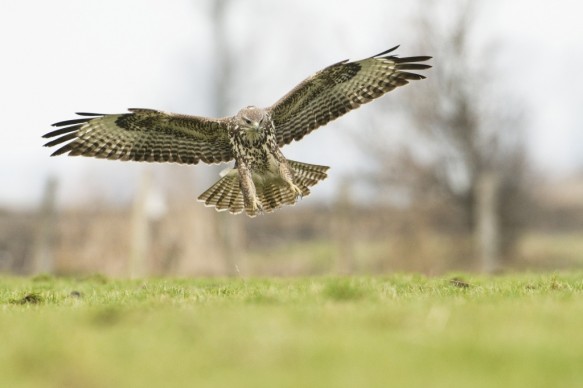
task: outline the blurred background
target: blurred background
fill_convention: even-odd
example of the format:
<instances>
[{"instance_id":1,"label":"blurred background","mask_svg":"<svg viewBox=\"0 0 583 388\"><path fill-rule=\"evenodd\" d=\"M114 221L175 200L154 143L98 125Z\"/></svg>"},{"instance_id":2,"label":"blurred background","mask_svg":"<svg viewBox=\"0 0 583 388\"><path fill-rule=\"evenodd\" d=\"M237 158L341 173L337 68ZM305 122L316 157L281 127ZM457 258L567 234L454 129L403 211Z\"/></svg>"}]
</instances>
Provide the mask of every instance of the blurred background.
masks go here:
<instances>
[{"instance_id":1,"label":"blurred background","mask_svg":"<svg viewBox=\"0 0 583 388\"><path fill-rule=\"evenodd\" d=\"M71 275L94 273L123 277L156 276L287 276L329 274L361 274L412 271L433 274L459 270L470 271L539 270L583 267L583 78L575 74L583 65L581 3L577 1L415 1L379 0L339 1L199 0L54 1L24 0L0 2L2 128L0 137L0 272L20 274L49 273ZM287 158L331 166L329 177L297 205L255 219L218 213L195 200L216 179L223 166L186 166L111 161L66 157L50 158L41 135L51 130L50 123L73 118L76 111L120 113L134 106L204 116L227 116L248 105L269 106L312 72L344 59L362 59L399 44L400 56L431 55L433 68L424 73L429 79L403 87L282 149Z\"/></svg>"}]
</instances>

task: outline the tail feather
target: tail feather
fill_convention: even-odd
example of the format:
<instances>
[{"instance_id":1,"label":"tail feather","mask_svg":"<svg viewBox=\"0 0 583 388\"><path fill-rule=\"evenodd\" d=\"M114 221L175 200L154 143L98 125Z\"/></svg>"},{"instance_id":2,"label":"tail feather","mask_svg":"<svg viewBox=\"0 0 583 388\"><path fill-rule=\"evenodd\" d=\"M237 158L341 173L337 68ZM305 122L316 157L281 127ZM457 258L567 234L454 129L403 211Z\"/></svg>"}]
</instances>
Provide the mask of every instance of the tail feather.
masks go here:
<instances>
[{"instance_id":1,"label":"tail feather","mask_svg":"<svg viewBox=\"0 0 583 388\"><path fill-rule=\"evenodd\" d=\"M286 183L280 180L275 181L271 181L264 185L262 190L257 193L258 197L262 204L264 212L271 212L280 207L286 204L293 205L296 201L296 194L289 187Z\"/></svg>"},{"instance_id":2,"label":"tail feather","mask_svg":"<svg viewBox=\"0 0 583 388\"><path fill-rule=\"evenodd\" d=\"M309 193L308 187L313 186L321 180L327 178L327 170L330 168L327 166L316 165L299 162L291 160L287 160L294 171L295 177L295 183L303 189L303 185L306 189L308 194L302 194L306 197Z\"/></svg>"},{"instance_id":3,"label":"tail feather","mask_svg":"<svg viewBox=\"0 0 583 388\"><path fill-rule=\"evenodd\" d=\"M244 208L243 201L243 195L239 187L239 179L237 174L230 173L223 177L198 197L198 201L203 201L208 206L215 206L218 212L219 211L229 210L232 214L237 214L242 212Z\"/></svg>"},{"instance_id":4,"label":"tail feather","mask_svg":"<svg viewBox=\"0 0 583 388\"><path fill-rule=\"evenodd\" d=\"M254 210L249 206L245 206L243 195L239 183L239 175L235 168L228 172L212 186L199 196L198 200L204 202L206 206L215 206L218 211L228 210L234 214L241 213L244 209L248 216L253 217L262 212L270 213L284 205L294 205L298 200L296 192L281 178L254 180L256 187L256 195L262 205L262 209ZM328 166L315 165L289 160L289 165L294 173L294 184L301 190L303 198L310 194L310 187L327 177Z\"/></svg>"}]
</instances>

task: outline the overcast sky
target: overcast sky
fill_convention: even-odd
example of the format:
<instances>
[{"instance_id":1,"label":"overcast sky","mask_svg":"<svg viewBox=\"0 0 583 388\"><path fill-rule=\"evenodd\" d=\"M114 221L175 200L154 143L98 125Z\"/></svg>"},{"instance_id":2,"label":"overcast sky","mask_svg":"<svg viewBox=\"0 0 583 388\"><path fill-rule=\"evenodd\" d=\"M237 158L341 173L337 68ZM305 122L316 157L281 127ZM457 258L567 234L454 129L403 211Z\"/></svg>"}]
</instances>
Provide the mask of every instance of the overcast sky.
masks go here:
<instances>
[{"instance_id":1,"label":"overcast sky","mask_svg":"<svg viewBox=\"0 0 583 388\"><path fill-rule=\"evenodd\" d=\"M81 158L49 158L50 150L42 147L41 135L49 131L52 122L73 118L75 111L118 113L129 107L145 107L199 115L213 115L212 96L213 59L209 1L181 0L109 0L89 1L67 0L3 0L0 4L0 35L2 51L0 65L0 103L3 122L0 131L0 206L35 204L48 175L59 176L61 197L67 200L91 191L103 191L108 196L124 191L116 188L133 184L143 165ZM231 103L233 113L245 105L269 106L298 82L320 68L346 58L359 59L401 43L400 55L439 54L413 52L411 19L416 8L410 2L381 0L337 1L296 0L292 1L237 0L229 13L231 48L238 62ZM484 5L478 21L479 36L486 41L499 42L504 84L516 98L523 101L529 113L528 145L536 164L550 173L565 174L583 166L583 78L578 72L583 66L583 7L581 1L493 0ZM337 122L308 136L305 140L284 149L287 157L307 162L332 166L330 182L322 182L322 192L332 192L341 175L354 169L352 161L361 155L349 144L351 138L338 133L370 111L363 107ZM397 91L384 98L399 98Z\"/></svg>"}]
</instances>

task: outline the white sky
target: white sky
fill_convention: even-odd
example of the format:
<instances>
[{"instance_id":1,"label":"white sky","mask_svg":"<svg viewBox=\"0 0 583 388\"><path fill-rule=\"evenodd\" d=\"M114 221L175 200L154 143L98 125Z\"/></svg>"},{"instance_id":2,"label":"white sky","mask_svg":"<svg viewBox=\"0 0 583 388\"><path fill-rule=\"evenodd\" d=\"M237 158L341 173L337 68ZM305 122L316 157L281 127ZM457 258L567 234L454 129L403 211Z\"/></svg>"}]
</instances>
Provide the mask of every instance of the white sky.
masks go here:
<instances>
[{"instance_id":1,"label":"white sky","mask_svg":"<svg viewBox=\"0 0 583 388\"><path fill-rule=\"evenodd\" d=\"M209 21L209 1L115 0L3 0L0 4L0 102L2 117L0 133L0 206L35 204L48 174L60 177L61 198L66 201L96 191L108 196L122 195L126 186L134 183L144 165L82 158L49 158L51 150L42 147L41 135L51 130L50 123L72 118L75 111L118 113L129 107L144 107L201 115L212 115L212 27ZM414 8L398 0L321 1L303 0L285 1L237 0L230 14L232 46L239 65L232 100L233 113L240 107L252 104L267 107L305 77L325 66L343 59L365 57L401 43L400 55L439 54L414 52L410 21ZM575 0L542 1L534 0L492 0L484 7L477 27L485 40L499 42L501 49L500 56L506 88L529 108L528 144L536 164L551 173L567 173L583 166L583 77L577 73L583 66L583 2ZM283 150L287 157L308 162L332 166L331 180L321 183L323 193L333 190L341 174L351 171L352 161L360 155L349 143L350 137L338 134L368 113L366 106ZM209 168L200 165L188 168L202 170ZM385 98L399 98L395 92ZM207 187L200 187L194 198Z\"/></svg>"}]
</instances>

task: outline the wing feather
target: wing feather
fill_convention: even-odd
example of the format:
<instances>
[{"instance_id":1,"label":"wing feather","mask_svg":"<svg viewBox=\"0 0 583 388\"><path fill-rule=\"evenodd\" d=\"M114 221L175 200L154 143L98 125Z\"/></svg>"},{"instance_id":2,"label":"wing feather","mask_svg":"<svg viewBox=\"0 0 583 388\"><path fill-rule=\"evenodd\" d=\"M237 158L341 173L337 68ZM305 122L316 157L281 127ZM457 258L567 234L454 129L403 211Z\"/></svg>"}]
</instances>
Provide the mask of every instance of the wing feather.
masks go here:
<instances>
[{"instance_id":1,"label":"wing feather","mask_svg":"<svg viewBox=\"0 0 583 388\"><path fill-rule=\"evenodd\" d=\"M66 154L73 156L79 155L110 159L158 162L170 162L195 164L202 160L206 163L217 163L231 160L233 156L228 137L229 119L211 119L194 116L181 115L146 109L128 109L132 113L116 114L102 114L78 113L82 118L63 121L53 124L57 129L44 135L43 138L55 138L44 145L50 147L61 145L51 156Z\"/></svg>"},{"instance_id":2,"label":"wing feather","mask_svg":"<svg viewBox=\"0 0 583 388\"><path fill-rule=\"evenodd\" d=\"M280 147L294 140L298 140L315 129L366 103L367 103L400 86L406 85L409 81L425 79L423 75L413 73L406 70L424 70L430 68L430 65L418 63L432 58L427 56L420 56L400 58L389 54L400 46L396 46L386 51L366 59L351 62L345 60L332 65L316 73L302 82L286 95L269 108L276 130L277 143Z\"/></svg>"}]
</instances>

